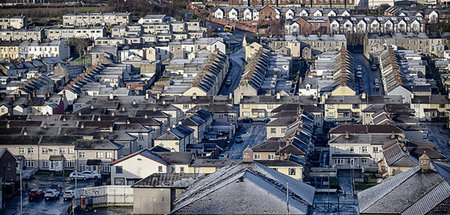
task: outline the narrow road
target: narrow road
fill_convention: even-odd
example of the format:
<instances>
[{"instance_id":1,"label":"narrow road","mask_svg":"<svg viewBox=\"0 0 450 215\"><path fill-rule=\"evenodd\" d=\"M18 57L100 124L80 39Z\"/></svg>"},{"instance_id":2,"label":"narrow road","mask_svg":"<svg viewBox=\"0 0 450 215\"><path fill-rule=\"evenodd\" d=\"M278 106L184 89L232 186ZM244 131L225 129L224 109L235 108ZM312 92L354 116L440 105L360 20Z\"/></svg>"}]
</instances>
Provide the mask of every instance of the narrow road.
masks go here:
<instances>
[{"instance_id":1,"label":"narrow road","mask_svg":"<svg viewBox=\"0 0 450 215\"><path fill-rule=\"evenodd\" d=\"M227 56L229 56L230 66L229 71L227 75L225 80L229 79L231 80L231 84L230 86L226 86L224 81L219 92L220 95L228 95L234 91L237 87L239 83L244 65L243 53L243 49L241 45L239 45L232 53Z\"/></svg>"},{"instance_id":2,"label":"narrow road","mask_svg":"<svg viewBox=\"0 0 450 215\"><path fill-rule=\"evenodd\" d=\"M355 70L356 71L357 64L362 66L362 81L364 85L363 91L361 92L365 92L368 95L383 95L382 84L380 83L379 82L380 88L379 92L375 90L375 81L376 77L381 82L381 75L379 69L375 71L371 69L371 65L367 58L362 54L353 53ZM359 81L359 78L356 79Z\"/></svg>"},{"instance_id":3,"label":"narrow road","mask_svg":"<svg viewBox=\"0 0 450 215\"><path fill-rule=\"evenodd\" d=\"M242 159L242 153L243 151L247 146L252 147L258 144L263 142L266 138L266 128L265 123L256 122L254 123L245 123L241 129L241 130L237 132L237 135L241 135L243 142L241 143L235 143L233 138L232 143L230 149L227 153L228 153L230 159Z\"/></svg>"}]
</instances>

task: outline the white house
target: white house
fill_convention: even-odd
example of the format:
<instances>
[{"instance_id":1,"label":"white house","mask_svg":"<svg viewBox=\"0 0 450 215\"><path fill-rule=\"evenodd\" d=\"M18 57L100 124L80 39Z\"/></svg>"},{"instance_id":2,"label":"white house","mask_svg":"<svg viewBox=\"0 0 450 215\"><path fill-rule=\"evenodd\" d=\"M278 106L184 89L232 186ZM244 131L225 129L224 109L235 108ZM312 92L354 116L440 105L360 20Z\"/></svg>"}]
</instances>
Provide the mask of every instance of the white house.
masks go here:
<instances>
[{"instance_id":1,"label":"white house","mask_svg":"<svg viewBox=\"0 0 450 215\"><path fill-rule=\"evenodd\" d=\"M357 32L361 33L365 33L367 28L366 26L366 22L364 20L360 20L357 25Z\"/></svg>"},{"instance_id":2,"label":"white house","mask_svg":"<svg viewBox=\"0 0 450 215\"><path fill-rule=\"evenodd\" d=\"M236 22L239 18L239 13L237 9L233 8L228 12L228 19L231 20L236 20Z\"/></svg>"},{"instance_id":3,"label":"white house","mask_svg":"<svg viewBox=\"0 0 450 215\"><path fill-rule=\"evenodd\" d=\"M290 10L286 11L286 20L289 20L294 18L295 14L293 10L292 9L288 9Z\"/></svg>"},{"instance_id":4,"label":"white house","mask_svg":"<svg viewBox=\"0 0 450 215\"><path fill-rule=\"evenodd\" d=\"M243 13L243 19L246 20L252 20L253 18L253 14L251 9L250 8L246 8Z\"/></svg>"},{"instance_id":5,"label":"white house","mask_svg":"<svg viewBox=\"0 0 450 215\"><path fill-rule=\"evenodd\" d=\"M314 16L322 16L323 15L321 11L320 10L316 10L313 15Z\"/></svg>"},{"instance_id":6,"label":"white house","mask_svg":"<svg viewBox=\"0 0 450 215\"><path fill-rule=\"evenodd\" d=\"M42 42L34 41L28 44L28 55L27 57L35 58L42 57L56 57L65 60L70 57L70 49L68 45L66 45L64 40L54 40L56 41Z\"/></svg>"},{"instance_id":7,"label":"white house","mask_svg":"<svg viewBox=\"0 0 450 215\"><path fill-rule=\"evenodd\" d=\"M131 185L139 180L148 176L154 173L169 173L169 163L153 152L147 149L142 150L137 152L129 155L111 163L111 185Z\"/></svg>"},{"instance_id":8,"label":"white house","mask_svg":"<svg viewBox=\"0 0 450 215\"><path fill-rule=\"evenodd\" d=\"M224 11L220 8L218 8L214 13L214 17L218 19L223 19L224 17Z\"/></svg>"}]
</instances>

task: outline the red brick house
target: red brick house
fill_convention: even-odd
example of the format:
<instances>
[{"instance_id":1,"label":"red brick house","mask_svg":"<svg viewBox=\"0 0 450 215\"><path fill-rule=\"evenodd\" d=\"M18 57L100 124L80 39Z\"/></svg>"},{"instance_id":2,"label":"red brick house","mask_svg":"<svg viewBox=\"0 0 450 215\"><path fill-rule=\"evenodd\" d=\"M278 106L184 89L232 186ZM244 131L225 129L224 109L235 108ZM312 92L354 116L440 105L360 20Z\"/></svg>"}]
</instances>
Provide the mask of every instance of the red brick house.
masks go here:
<instances>
[{"instance_id":1,"label":"red brick house","mask_svg":"<svg viewBox=\"0 0 450 215\"><path fill-rule=\"evenodd\" d=\"M271 7L267 6L264 6L259 12L259 20L262 21L271 21L278 20L278 19L280 15L279 14L277 19L277 15L279 12L275 9Z\"/></svg>"},{"instance_id":2,"label":"red brick house","mask_svg":"<svg viewBox=\"0 0 450 215\"><path fill-rule=\"evenodd\" d=\"M297 20L297 22L300 26L299 34L304 35L318 34L319 33L324 34L328 34L329 27L330 23L328 17L302 17Z\"/></svg>"}]
</instances>

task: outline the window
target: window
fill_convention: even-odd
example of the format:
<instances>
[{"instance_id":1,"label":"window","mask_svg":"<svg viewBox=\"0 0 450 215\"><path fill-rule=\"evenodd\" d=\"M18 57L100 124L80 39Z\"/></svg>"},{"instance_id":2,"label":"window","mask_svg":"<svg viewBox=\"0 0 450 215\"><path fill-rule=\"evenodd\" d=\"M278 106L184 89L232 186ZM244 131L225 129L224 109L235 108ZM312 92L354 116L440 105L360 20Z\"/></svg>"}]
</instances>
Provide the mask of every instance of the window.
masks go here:
<instances>
[{"instance_id":1,"label":"window","mask_svg":"<svg viewBox=\"0 0 450 215\"><path fill-rule=\"evenodd\" d=\"M48 148L42 148L42 154L48 154Z\"/></svg>"},{"instance_id":2,"label":"window","mask_svg":"<svg viewBox=\"0 0 450 215\"><path fill-rule=\"evenodd\" d=\"M72 168L74 167L74 160L66 160L65 165L65 167Z\"/></svg>"},{"instance_id":3,"label":"window","mask_svg":"<svg viewBox=\"0 0 450 215\"><path fill-rule=\"evenodd\" d=\"M184 167L180 167L180 173L184 173L185 172Z\"/></svg>"},{"instance_id":4,"label":"window","mask_svg":"<svg viewBox=\"0 0 450 215\"><path fill-rule=\"evenodd\" d=\"M362 152L367 152L368 151L367 147L362 147Z\"/></svg>"},{"instance_id":5,"label":"window","mask_svg":"<svg viewBox=\"0 0 450 215\"><path fill-rule=\"evenodd\" d=\"M183 109L189 109L190 107L190 105L188 104L183 104Z\"/></svg>"},{"instance_id":6,"label":"window","mask_svg":"<svg viewBox=\"0 0 450 215\"><path fill-rule=\"evenodd\" d=\"M60 148L59 150L60 154L65 154L66 150L65 148Z\"/></svg>"},{"instance_id":7,"label":"window","mask_svg":"<svg viewBox=\"0 0 450 215\"><path fill-rule=\"evenodd\" d=\"M103 163L102 166L102 171L105 172L110 172L110 164L108 163Z\"/></svg>"},{"instance_id":8,"label":"window","mask_svg":"<svg viewBox=\"0 0 450 215\"><path fill-rule=\"evenodd\" d=\"M259 154L254 154L254 159L256 160L260 160L261 159L261 155Z\"/></svg>"},{"instance_id":9,"label":"window","mask_svg":"<svg viewBox=\"0 0 450 215\"><path fill-rule=\"evenodd\" d=\"M350 152L354 152L354 147L350 147Z\"/></svg>"},{"instance_id":10,"label":"window","mask_svg":"<svg viewBox=\"0 0 450 215\"><path fill-rule=\"evenodd\" d=\"M112 158L113 157L111 152L106 152L105 155L106 158Z\"/></svg>"},{"instance_id":11,"label":"window","mask_svg":"<svg viewBox=\"0 0 450 215\"><path fill-rule=\"evenodd\" d=\"M375 153L379 151L378 148L379 147L373 147L373 152L375 152Z\"/></svg>"},{"instance_id":12,"label":"window","mask_svg":"<svg viewBox=\"0 0 450 215\"><path fill-rule=\"evenodd\" d=\"M24 148L19 148L19 154L24 154Z\"/></svg>"},{"instance_id":13,"label":"window","mask_svg":"<svg viewBox=\"0 0 450 215\"><path fill-rule=\"evenodd\" d=\"M84 164L80 164L79 169L80 167L80 171L85 171L86 169L86 165Z\"/></svg>"},{"instance_id":14,"label":"window","mask_svg":"<svg viewBox=\"0 0 450 215\"><path fill-rule=\"evenodd\" d=\"M32 160L26 160L26 167L34 167L34 160L30 159Z\"/></svg>"},{"instance_id":15,"label":"window","mask_svg":"<svg viewBox=\"0 0 450 215\"><path fill-rule=\"evenodd\" d=\"M281 133L284 133L282 134L286 133L287 128L281 128Z\"/></svg>"},{"instance_id":16,"label":"window","mask_svg":"<svg viewBox=\"0 0 450 215\"><path fill-rule=\"evenodd\" d=\"M335 164L343 164L344 163L344 159L340 158L341 159L335 159Z\"/></svg>"},{"instance_id":17,"label":"window","mask_svg":"<svg viewBox=\"0 0 450 215\"><path fill-rule=\"evenodd\" d=\"M96 152L96 158L103 158L103 152Z\"/></svg>"},{"instance_id":18,"label":"window","mask_svg":"<svg viewBox=\"0 0 450 215\"><path fill-rule=\"evenodd\" d=\"M334 108L334 104L328 104L327 107L330 108Z\"/></svg>"},{"instance_id":19,"label":"window","mask_svg":"<svg viewBox=\"0 0 450 215\"><path fill-rule=\"evenodd\" d=\"M200 167L194 167L194 173L200 173L201 171L200 172Z\"/></svg>"},{"instance_id":20,"label":"window","mask_svg":"<svg viewBox=\"0 0 450 215\"><path fill-rule=\"evenodd\" d=\"M268 157L269 160L274 160L275 156L273 154L269 154Z\"/></svg>"},{"instance_id":21,"label":"window","mask_svg":"<svg viewBox=\"0 0 450 215\"><path fill-rule=\"evenodd\" d=\"M158 172L161 172L159 173L163 172L163 166L158 166Z\"/></svg>"},{"instance_id":22,"label":"window","mask_svg":"<svg viewBox=\"0 0 450 215\"><path fill-rule=\"evenodd\" d=\"M354 109L359 109L359 104L353 104L352 107Z\"/></svg>"},{"instance_id":23,"label":"window","mask_svg":"<svg viewBox=\"0 0 450 215\"><path fill-rule=\"evenodd\" d=\"M362 158L361 161L363 163L367 163L367 159L366 158Z\"/></svg>"},{"instance_id":24,"label":"window","mask_svg":"<svg viewBox=\"0 0 450 215\"><path fill-rule=\"evenodd\" d=\"M276 128L271 128L270 131L272 133L276 133Z\"/></svg>"},{"instance_id":25,"label":"window","mask_svg":"<svg viewBox=\"0 0 450 215\"><path fill-rule=\"evenodd\" d=\"M123 167L121 166L115 166L115 170L116 174L122 174L123 172Z\"/></svg>"},{"instance_id":26,"label":"window","mask_svg":"<svg viewBox=\"0 0 450 215\"><path fill-rule=\"evenodd\" d=\"M246 109L250 108L249 107L249 104L243 104L243 108Z\"/></svg>"},{"instance_id":27,"label":"window","mask_svg":"<svg viewBox=\"0 0 450 215\"><path fill-rule=\"evenodd\" d=\"M48 167L49 165L49 161L45 160L44 159L43 163L42 163L44 168Z\"/></svg>"},{"instance_id":28,"label":"window","mask_svg":"<svg viewBox=\"0 0 450 215\"><path fill-rule=\"evenodd\" d=\"M85 158L85 152L79 152L79 158Z\"/></svg>"},{"instance_id":29,"label":"window","mask_svg":"<svg viewBox=\"0 0 450 215\"><path fill-rule=\"evenodd\" d=\"M34 148L28 148L28 154L34 153Z\"/></svg>"},{"instance_id":30,"label":"window","mask_svg":"<svg viewBox=\"0 0 450 215\"><path fill-rule=\"evenodd\" d=\"M289 175L296 175L296 169L294 168L289 168L288 171L289 171Z\"/></svg>"}]
</instances>

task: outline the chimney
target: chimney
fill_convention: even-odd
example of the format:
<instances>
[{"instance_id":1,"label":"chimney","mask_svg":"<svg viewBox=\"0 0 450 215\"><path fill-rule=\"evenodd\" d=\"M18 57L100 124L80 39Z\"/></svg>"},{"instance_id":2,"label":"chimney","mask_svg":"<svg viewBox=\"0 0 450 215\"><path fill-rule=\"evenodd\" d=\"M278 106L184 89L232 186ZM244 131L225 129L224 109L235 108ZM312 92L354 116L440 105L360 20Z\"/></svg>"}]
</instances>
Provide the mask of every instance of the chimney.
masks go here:
<instances>
[{"instance_id":1,"label":"chimney","mask_svg":"<svg viewBox=\"0 0 450 215\"><path fill-rule=\"evenodd\" d=\"M363 92L361 95L361 99L365 100L366 98L366 93Z\"/></svg>"},{"instance_id":2,"label":"chimney","mask_svg":"<svg viewBox=\"0 0 450 215\"><path fill-rule=\"evenodd\" d=\"M13 101L17 100L16 99L16 95L14 93L13 95Z\"/></svg>"},{"instance_id":3,"label":"chimney","mask_svg":"<svg viewBox=\"0 0 450 215\"><path fill-rule=\"evenodd\" d=\"M28 94L28 100L31 100L31 94Z\"/></svg>"},{"instance_id":4,"label":"chimney","mask_svg":"<svg viewBox=\"0 0 450 215\"><path fill-rule=\"evenodd\" d=\"M94 105L92 103L90 106L91 111L93 108L94 110Z\"/></svg>"},{"instance_id":5,"label":"chimney","mask_svg":"<svg viewBox=\"0 0 450 215\"><path fill-rule=\"evenodd\" d=\"M48 129L46 128L48 127L46 122L44 122L43 127L44 129Z\"/></svg>"},{"instance_id":6,"label":"chimney","mask_svg":"<svg viewBox=\"0 0 450 215\"><path fill-rule=\"evenodd\" d=\"M66 120L66 118L64 116L62 120L63 120L64 123Z\"/></svg>"},{"instance_id":7,"label":"chimney","mask_svg":"<svg viewBox=\"0 0 450 215\"><path fill-rule=\"evenodd\" d=\"M128 118L126 121L126 124L130 124L130 120Z\"/></svg>"},{"instance_id":8,"label":"chimney","mask_svg":"<svg viewBox=\"0 0 450 215\"><path fill-rule=\"evenodd\" d=\"M10 126L10 121L8 120L6 124L6 129L10 129L11 125Z\"/></svg>"},{"instance_id":9,"label":"chimney","mask_svg":"<svg viewBox=\"0 0 450 215\"><path fill-rule=\"evenodd\" d=\"M147 93L145 93L145 99L148 100L149 98L149 94Z\"/></svg>"},{"instance_id":10,"label":"chimney","mask_svg":"<svg viewBox=\"0 0 450 215\"><path fill-rule=\"evenodd\" d=\"M114 95L112 94L113 93L109 94L109 99L112 100L114 99Z\"/></svg>"},{"instance_id":11,"label":"chimney","mask_svg":"<svg viewBox=\"0 0 450 215\"><path fill-rule=\"evenodd\" d=\"M85 125L84 127L84 123L81 123L80 128L83 129L84 129Z\"/></svg>"},{"instance_id":12,"label":"chimney","mask_svg":"<svg viewBox=\"0 0 450 215\"><path fill-rule=\"evenodd\" d=\"M133 100L132 105L136 105L137 104L135 100Z\"/></svg>"},{"instance_id":13,"label":"chimney","mask_svg":"<svg viewBox=\"0 0 450 215\"><path fill-rule=\"evenodd\" d=\"M419 165L422 171L422 172L426 172L427 171L430 169L430 158L426 155L426 151L424 151L424 154L420 157L419 158Z\"/></svg>"},{"instance_id":14,"label":"chimney","mask_svg":"<svg viewBox=\"0 0 450 215\"><path fill-rule=\"evenodd\" d=\"M148 114L145 114L144 117L146 119L148 119Z\"/></svg>"},{"instance_id":15,"label":"chimney","mask_svg":"<svg viewBox=\"0 0 450 215\"><path fill-rule=\"evenodd\" d=\"M125 107L122 107L121 110L123 112L125 112L126 108L125 110Z\"/></svg>"},{"instance_id":16,"label":"chimney","mask_svg":"<svg viewBox=\"0 0 450 215\"><path fill-rule=\"evenodd\" d=\"M33 97L36 97L36 91L34 89L33 91L32 94L33 92Z\"/></svg>"},{"instance_id":17,"label":"chimney","mask_svg":"<svg viewBox=\"0 0 450 215\"><path fill-rule=\"evenodd\" d=\"M80 112L78 112L78 116L82 116L82 113Z\"/></svg>"},{"instance_id":18,"label":"chimney","mask_svg":"<svg viewBox=\"0 0 450 215\"><path fill-rule=\"evenodd\" d=\"M391 134L391 139L395 139L396 135L395 137L395 132L393 130Z\"/></svg>"},{"instance_id":19,"label":"chimney","mask_svg":"<svg viewBox=\"0 0 450 215\"><path fill-rule=\"evenodd\" d=\"M247 147L243 152L243 162L253 162L253 153L252 149L247 146Z\"/></svg>"},{"instance_id":20,"label":"chimney","mask_svg":"<svg viewBox=\"0 0 450 215\"><path fill-rule=\"evenodd\" d=\"M111 112L111 116L114 117L115 116L115 112Z\"/></svg>"},{"instance_id":21,"label":"chimney","mask_svg":"<svg viewBox=\"0 0 450 215\"><path fill-rule=\"evenodd\" d=\"M102 135L100 135L100 140L103 140L104 138L104 136Z\"/></svg>"},{"instance_id":22,"label":"chimney","mask_svg":"<svg viewBox=\"0 0 450 215\"><path fill-rule=\"evenodd\" d=\"M99 114L98 119L98 121L101 121L101 116Z\"/></svg>"},{"instance_id":23,"label":"chimney","mask_svg":"<svg viewBox=\"0 0 450 215\"><path fill-rule=\"evenodd\" d=\"M109 131L112 132L113 132L113 126L112 124L109 128ZM130 124L128 122L130 121L127 121L127 124Z\"/></svg>"},{"instance_id":24,"label":"chimney","mask_svg":"<svg viewBox=\"0 0 450 215\"><path fill-rule=\"evenodd\" d=\"M197 96L195 92L192 96L192 99L195 100L197 99Z\"/></svg>"},{"instance_id":25,"label":"chimney","mask_svg":"<svg viewBox=\"0 0 450 215\"><path fill-rule=\"evenodd\" d=\"M281 94L279 93L276 94L276 99L279 100L281 99Z\"/></svg>"},{"instance_id":26,"label":"chimney","mask_svg":"<svg viewBox=\"0 0 450 215\"><path fill-rule=\"evenodd\" d=\"M345 139L349 139L349 132L347 130L345 134Z\"/></svg>"}]
</instances>

